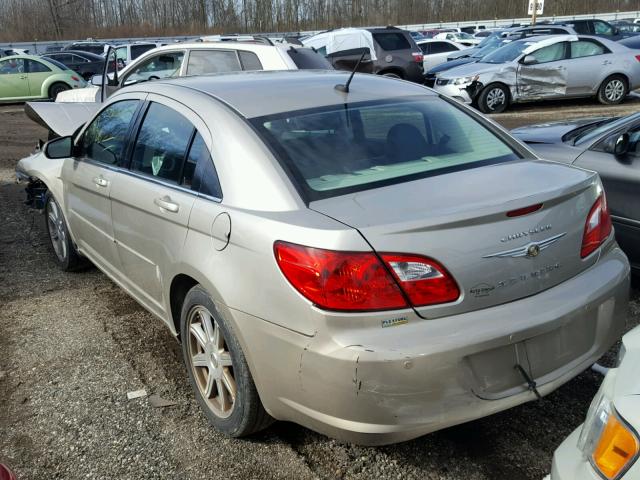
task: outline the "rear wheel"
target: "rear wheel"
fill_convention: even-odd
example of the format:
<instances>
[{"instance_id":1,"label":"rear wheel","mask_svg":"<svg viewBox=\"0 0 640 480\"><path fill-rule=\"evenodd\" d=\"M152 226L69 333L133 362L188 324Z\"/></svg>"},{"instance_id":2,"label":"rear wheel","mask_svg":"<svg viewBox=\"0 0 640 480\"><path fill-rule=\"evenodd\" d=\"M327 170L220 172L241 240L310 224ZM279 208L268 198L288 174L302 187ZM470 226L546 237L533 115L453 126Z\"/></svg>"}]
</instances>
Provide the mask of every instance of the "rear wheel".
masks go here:
<instances>
[{"instance_id":1,"label":"rear wheel","mask_svg":"<svg viewBox=\"0 0 640 480\"><path fill-rule=\"evenodd\" d=\"M597 96L599 102L603 104L617 104L621 103L627 94L628 90L626 79L620 75L613 75L604 80L599 89Z\"/></svg>"},{"instance_id":2,"label":"rear wheel","mask_svg":"<svg viewBox=\"0 0 640 480\"><path fill-rule=\"evenodd\" d=\"M70 88L67 84L59 82L52 84L49 90L49 97L50 99L55 101L59 93L63 91L69 90Z\"/></svg>"},{"instance_id":3,"label":"rear wheel","mask_svg":"<svg viewBox=\"0 0 640 480\"><path fill-rule=\"evenodd\" d=\"M492 84L484 88L479 95L477 103L481 112L486 113L501 113L505 111L509 103L509 92L506 86L499 84Z\"/></svg>"},{"instance_id":4,"label":"rear wheel","mask_svg":"<svg viewBox=\"0 0 640 480\"><path fill-rule=\"evenodd\" d=\"M84 260L78 253L69 235L65 219L62 210L57 202L50 192L47 192L45 198L45 218L46 228L50 239L50 243L59 267L64 271L72 271L84 266Z\"/></svg>"},{"instance_id":5,"label":"rear wheel","mask_svg":"<svg viewBox=\"0 0 640 480\"><path fill-rule=\"evenodd\" d=\"M181 314L181 333L183 357L196 398L210 423L219 430L233 437L239 437L249 435L265 428L273 422L263 407L243 353L238 341L231 328L218 313L215 304L203 288L197 284L186 295Z\"/></svg>"},{"instance_id":6,"label":"rear wheel","mask_svg":"<svg viewBox=\"0 0 640 480\"><path fill-rule=\"evenodd\" d=\"M386 77L394 78L398 79L402 79L402 76L396 73L392 72L386 72L382 74L382 75Z\"/></svg>"}]
</instances>

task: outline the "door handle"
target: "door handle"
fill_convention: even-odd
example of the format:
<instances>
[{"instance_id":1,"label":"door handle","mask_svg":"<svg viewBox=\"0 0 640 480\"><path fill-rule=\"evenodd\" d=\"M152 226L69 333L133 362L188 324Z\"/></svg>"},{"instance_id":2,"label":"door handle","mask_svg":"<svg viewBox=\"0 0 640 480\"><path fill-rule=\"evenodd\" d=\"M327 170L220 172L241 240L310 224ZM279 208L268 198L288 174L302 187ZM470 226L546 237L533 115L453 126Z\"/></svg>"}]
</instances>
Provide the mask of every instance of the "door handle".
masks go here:
<instances>
[{"instance_id":1,"label":"door handle","mask_svg":"<svg viewBox=\"0 0 640 480\"><path fill-rule=\"evenodd\" d=\"M93 180L94 184L99 187L106 187L109 185L109 181L105 179L102 177L94 177Z\"/></svg>"},{"instance_id":2,"label":"door handle","mask_svg":"<svg viewBox=\"0 0 640 480\"><path fill-rule=\"evenodd\" d=\"M161 208L172 213L177 213L179 210L179 205L175 203L171 202L170 198L168 197L161 197L163 198L158 198L154 199L154 203Z\"/></svg>"}]
</instances>

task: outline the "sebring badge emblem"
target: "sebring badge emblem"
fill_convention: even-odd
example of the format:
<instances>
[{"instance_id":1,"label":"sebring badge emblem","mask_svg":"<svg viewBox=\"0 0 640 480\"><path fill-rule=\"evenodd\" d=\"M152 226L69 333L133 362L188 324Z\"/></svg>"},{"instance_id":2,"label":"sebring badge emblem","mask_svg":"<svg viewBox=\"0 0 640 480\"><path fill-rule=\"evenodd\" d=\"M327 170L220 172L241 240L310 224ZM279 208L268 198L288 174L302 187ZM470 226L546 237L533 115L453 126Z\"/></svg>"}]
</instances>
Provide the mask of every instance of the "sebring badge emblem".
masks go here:
<instances>
[{"instance_id":1,"label":"sebring badge emblem","mask_svg":"<svg viewBox=\"0 0 640 480\"><path fill-rule=\"evenodd\" d=\"M483 256L483 258L497 258L520 257L528 257L530 258L537 257L541 251L549 247L567 234L564 232L541 241L533 242L523 246Z\"/></svg>"}]
</instances>

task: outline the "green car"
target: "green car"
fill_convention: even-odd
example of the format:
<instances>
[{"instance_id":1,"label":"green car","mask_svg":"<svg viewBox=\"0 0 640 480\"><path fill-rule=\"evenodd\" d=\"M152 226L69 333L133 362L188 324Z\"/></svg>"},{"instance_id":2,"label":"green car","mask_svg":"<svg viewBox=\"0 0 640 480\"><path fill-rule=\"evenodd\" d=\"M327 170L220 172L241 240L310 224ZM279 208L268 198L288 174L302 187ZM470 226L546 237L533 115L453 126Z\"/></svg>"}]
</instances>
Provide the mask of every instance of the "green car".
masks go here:
<instances>
[{"instance_id":1,"label":"green car","mask_svg":"<svg viewBox=\"0 0 640 480\"><path fill-rule=\"evenodd\" d=\"M56 96L62 91L74 88L81 88L87 85L82 76L76 73L57 61L29 55L16 55L0 58L0 102L10 102L39 99L50 99L55 100Z\"/></svg>"}]
</instances>

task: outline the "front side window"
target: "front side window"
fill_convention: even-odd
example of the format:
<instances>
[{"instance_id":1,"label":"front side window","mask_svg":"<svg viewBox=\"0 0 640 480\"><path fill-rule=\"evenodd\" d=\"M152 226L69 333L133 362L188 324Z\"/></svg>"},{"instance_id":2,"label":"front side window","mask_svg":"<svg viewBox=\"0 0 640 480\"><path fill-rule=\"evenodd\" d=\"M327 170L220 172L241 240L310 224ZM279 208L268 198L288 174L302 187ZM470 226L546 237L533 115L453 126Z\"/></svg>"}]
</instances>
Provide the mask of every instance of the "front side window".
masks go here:
<instances>
[{"instance_id":1,"label":"front side window","mask_svg":"<svg viewBox=\"0 0 640 480\"><path fill-rule=\"evenodd\" d=\"M393 51L400 50L411 49L411 45L403 33L397 32L389 32L385 33L374 33L373 38L380 46L383 50L388 51Z\"/></svg>"},{"instance_id":2,"label":"front side window","mask_svg":"<svg viewBox=\"0 0 640 480\"><path fill-rule=\"evenodd\" d=\"M565 58L565 50L566 42L561 42L545 47L541 48L530 54L537 60L537 63L546 63L561 60Z\"/></svg>"},{"instance_id":3,"label":"front side window","mask_svg":"<svg viewBox=\"0 0 640 480\"><path fill-rule=\"evenodd\" d=\"M184 56L184 52L180 51L178 52L164 52L154 56L144 61L127 76L123 80L125 85L141 81L151 80L179 76Z\"/></svg>"},{"instance_id":4,"label":"front side window","mask_svg":"<svg viewBox=\"0 0 640 480\"><path fill-rule=\"evenodd\" d=\"M125 100L110 105L103 110L93 121L86 130L80 142L83 156L98 162L110 165L117 165L122 163L130 125L139 103L139 100Z\"/></svg>"},{"instance_id":5,"label":"front side window","mask_svg":"<svg viewBox=\"0 0 640 480\"><path fill-rule=\"evenodd\" d=\"M432 42L431 45L431 52L432 54L449 52L453 51L457 51L458 49L455 45L445 42Z\"/></svg>"},{"instance_id":6,"label":"front side window","mask_svg":"<svg viewBox=\"0 0 640 480\"><path fill-rule=\"evenodd\" d=\"M152 102L147 111L136 140L134 148L131 169L146 175L174 183L179 183L187 147L193 133L194 127L186 118L174 110L164 105Z\"/></svg>"},{"instance_id":7,"label":"front side window","mask_svg":"<svg viewBox=\"0 0 640 480\"><path fill-rule=\"evenodd\" d=\"M571 49L571 59L578 58L587 57L597 55L601 55L607 53L604 46L598 42L593 41L589 40L579 40L581 41L572 42L570 43Z\"/></svg>"},{"instance_id":8,"label":"front side window","mask_svg":"<svg viewBox=\"0 0 640 480\"><path fill-rule=\"evenodd\" d=\"M51 69L42 63L32 60L26 60L27 66L29 73L40 73L51 72Z\"/></svg>"},{"instance_id":9,"label":"front side window","mask_svg":"<svg viewBox=\"0 0 640 480\"><path fill-rule=\"evenodd\" d=\"M190 52L186 75L199 75L226 72L233 72L242 70L236 52L232 50L193 50Z\"/></svg>"},{"instance_id":10,"label":"front side window","mask_svg":"<svg viewBox=\"0 0 640 480\"><path fill-rule=\"evenodd\" d=\"M138 45L133 45L129 48L131 48L131 58L132 60L137 58L144 53L154 48L156 48L156 45L152 44L142 44Z\"/></svg>"},{"instance_id":11,"label":"front side window","mask_svg":"<svg viewBox=\"0 0 640 480\"><path fill-rule=\"evenodd\" d=\"M121 60L124 62L128 61L127 60L127 48L128 47L124 46L122 47L118 47L116 50L116 56L117 60Z\"/></svg>"},{"instance_id":12,"label":"front side window","mask_svg":"<svg viewBox=\"0 0 640 480\"><path fill-rule=\"evenodd\" d=\"M23 59L17 58L0 61L0 75L7 74L18 74L25 73L25 64Z\"/></svg>"},{"instance_id":13,"label":"front side window","mask_svg":"<svg viewBox=\"0 0 640 480\"><path fill-rule=\"evenodd\" d=\"M609 36L613 35L613 28L608 24L604 22L596 20L595 22L594 20L594 30L596 35L604 35Z\"/></svg>"},{"instance_id":14,"label":"front side window","mask_svg":"<svg viewBox=\"0 0 640 480\"><path fill-rule=\"evenodd\" d=\"M293 180L311 201L392 183L402 182L459 169L512 160L519 158L512 148L464 111L448 102L436 97L414 97L410 99L336 106L300 112L292 112L253 119L253 124L291 174Z\"/></svg>"},{"instance_id":15,"label":"front side window","mask_svg":"<svg viewBox=\"0 0 640 480\"><path fill-rule=\"evenodd\" d=\"M581 34L589 34L593 33L590 30L588 22L579 22L577 23L572 25L572 26L576 33Z\"/></svg>"}]
</instances>

